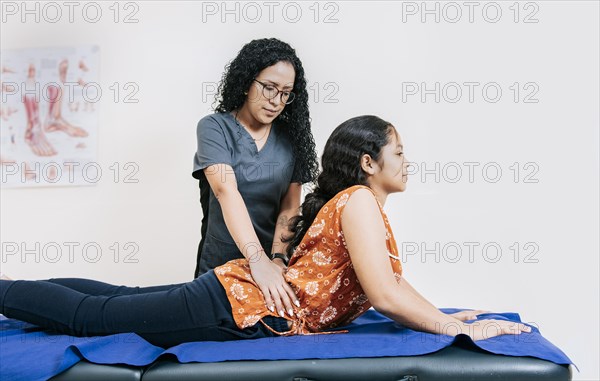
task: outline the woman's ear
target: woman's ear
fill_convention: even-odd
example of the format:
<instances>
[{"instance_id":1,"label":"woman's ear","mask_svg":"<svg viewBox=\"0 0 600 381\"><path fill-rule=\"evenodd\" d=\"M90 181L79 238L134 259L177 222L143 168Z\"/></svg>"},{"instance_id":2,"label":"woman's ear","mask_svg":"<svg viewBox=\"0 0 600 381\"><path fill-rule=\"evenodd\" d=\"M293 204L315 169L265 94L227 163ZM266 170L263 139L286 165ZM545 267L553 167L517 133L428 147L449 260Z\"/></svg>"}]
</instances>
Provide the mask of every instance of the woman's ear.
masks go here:
<instances>
[{"instance_id":1,"label":"woman's ear","mask_svg":"<svg viewBox=\"0 0 600 381\"><path fill-rule=\"evenodd\" d=\"M377 163L373 160L369 154L365 154L363 155L362 155L360 163L361 163L361 167L364 172L370 175L371 175L375 174L378 167Z\"/></svg>"}]
</instances>

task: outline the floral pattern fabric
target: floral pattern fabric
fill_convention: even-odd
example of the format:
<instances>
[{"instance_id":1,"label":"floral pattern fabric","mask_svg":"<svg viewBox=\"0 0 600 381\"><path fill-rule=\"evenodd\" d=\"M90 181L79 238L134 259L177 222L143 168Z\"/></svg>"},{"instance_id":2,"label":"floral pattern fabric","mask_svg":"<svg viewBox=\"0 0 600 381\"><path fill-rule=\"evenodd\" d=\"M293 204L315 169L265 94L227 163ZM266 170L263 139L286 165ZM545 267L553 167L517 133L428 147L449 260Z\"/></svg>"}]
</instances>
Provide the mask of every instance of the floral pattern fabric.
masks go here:
<instances>
[{"instance_id":1,"label":"floral pattern fabric","mask_svg":"<svg viewBox=\"0 0 600 381\"><path fill-rule=\"evenodd\" d=\"M284 333L274 332L282 335L318 333L348 324L368 310L371 306L359 283L351 262L341 226L341 214L351 194L358 189L365 188L373 192L368 186L356 185L341 191L323 206L290 259L289 265L283 276L292 287L300 301L301 307L294 306L295 317L285 317L293 323L290 331ZM225 290L232 309L234 319L239 328L243 329L256 324L265 316L280 316L267 309L262 293L252 278L247 259L236 259L214 269L214 271ZM386 230L386 243L389 259L395 278L399 283L402 273L402 267L399 259L397 247L388 219L379 202L377 200Z\"/></svg>"}]
</instances>

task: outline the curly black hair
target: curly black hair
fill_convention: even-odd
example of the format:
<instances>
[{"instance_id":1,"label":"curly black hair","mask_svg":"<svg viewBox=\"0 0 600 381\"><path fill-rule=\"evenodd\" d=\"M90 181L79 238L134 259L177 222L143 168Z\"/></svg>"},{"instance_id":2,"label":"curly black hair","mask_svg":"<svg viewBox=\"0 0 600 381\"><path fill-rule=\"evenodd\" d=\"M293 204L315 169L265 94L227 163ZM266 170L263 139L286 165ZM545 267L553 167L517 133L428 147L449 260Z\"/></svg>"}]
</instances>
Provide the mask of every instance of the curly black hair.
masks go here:
<instances>
[{"instance_id":1,"label":"curly black hair","mask_svg":"<svg viewBox=\"0 0 600 381\"><path fill-rule=\"evenodd\" d=\"M295 71L295 77L293 91L295 95L294 101L285 107L283 111L274 121L283 126L289 137L292 145L296 162L294 175L304 183L312 181L316 178L319 170L314 138L311 129L311 120L309 114L307 84L302 64L295 51L290 45L275 38L254 40L244 45L236 57L226 65L213 105L216 103L215 111L223 113L239 109L244 103L247 97L244 93L248 91L253 81L263 69L283 61L291 64Z\"/></svg>"},{"instance_id":2,"label":"curly black hair","mask_svg":"<svg viewBox=\"0 0 600 381\"><path fill-rule=\"evenodd\" d=\"M395 129L392 125L376 116L367 115L352 118L344 122L333 131L325 146L321 161L323 168L316 181L315 187L312 193L307 194L301 208L301 214L289 220L289 229L292 234L287 237L283 237L283 242L289 242L287 253L290 258L294 249L299 244L321 208L328 201L341 191L355 185L367 185L366 178L366 173L362 170L360 162L361 158L364 154L369 154L374 161L379 161L382 148L389 143L391 134Z\"/></svg>"}]
</instances>

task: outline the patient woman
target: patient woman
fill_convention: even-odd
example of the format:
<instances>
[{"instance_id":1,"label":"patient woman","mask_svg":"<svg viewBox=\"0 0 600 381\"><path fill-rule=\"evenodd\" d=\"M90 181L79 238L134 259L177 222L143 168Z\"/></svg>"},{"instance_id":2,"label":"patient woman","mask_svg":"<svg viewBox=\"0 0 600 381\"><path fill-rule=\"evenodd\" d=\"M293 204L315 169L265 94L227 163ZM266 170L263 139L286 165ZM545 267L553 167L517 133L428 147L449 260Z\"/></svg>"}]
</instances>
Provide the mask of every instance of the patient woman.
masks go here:
<instances>
[{"instance_id":1,"label":"patient woman","mask_svg":"<svg viewBox=\"0 0 600 381\"><path fill-rule=\"evenodd\" d=\"M348 324L371 307L398 323L416 330L452 336L462 333L478 340L504 334L518 334L531 331L527 325L501 320L481 320L465 323L482 311L463 311L452 315L441 312L410 286L403 276L396 243L386 215L382 208L390 194L405 191L407 165L400 136L391 124L375 116L361 116L350 119L336 128L326 143L322 159L323 172L318 177L315 191L307 195L301 209L301 215L292 220L290 230L295 235L288 237L290 261L284 277L299 298L293 311L284 314L280 306L272 313L252 277L247 259L233 260L206 273L191 282L169 287L161 286L153 293L151 288L120 287L86 279L57 279L45 281L0 281L0 312L8 317L22 320L69 335L90 336L134 332L154 344L165 347L193 341L223 341L284 335L326 333Z\"/></svg>"}]
</instances>

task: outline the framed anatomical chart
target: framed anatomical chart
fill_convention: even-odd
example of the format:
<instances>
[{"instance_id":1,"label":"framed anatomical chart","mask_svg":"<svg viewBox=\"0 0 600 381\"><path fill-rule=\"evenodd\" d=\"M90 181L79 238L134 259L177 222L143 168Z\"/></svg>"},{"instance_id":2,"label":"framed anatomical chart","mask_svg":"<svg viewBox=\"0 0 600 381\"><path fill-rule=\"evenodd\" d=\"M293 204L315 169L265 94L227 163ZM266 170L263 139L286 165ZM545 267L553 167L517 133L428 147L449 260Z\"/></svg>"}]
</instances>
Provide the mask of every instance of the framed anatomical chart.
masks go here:
<instances>
[{"instance_id":1,"label":"framed anatomical chart","mask_svg":"<svg viewBox=\"0 0 600 381\"><path fill-rule=\"evenodd\" d=\"M4 50L0 53L1 67L1 82L0 129L1 147L0 154L2 187L93 185L95 181L88 181L95 175L97 144L98 114L97 105L102 93L99 83L99 50L97 46Z\"/></svg>"}]
</instances>

